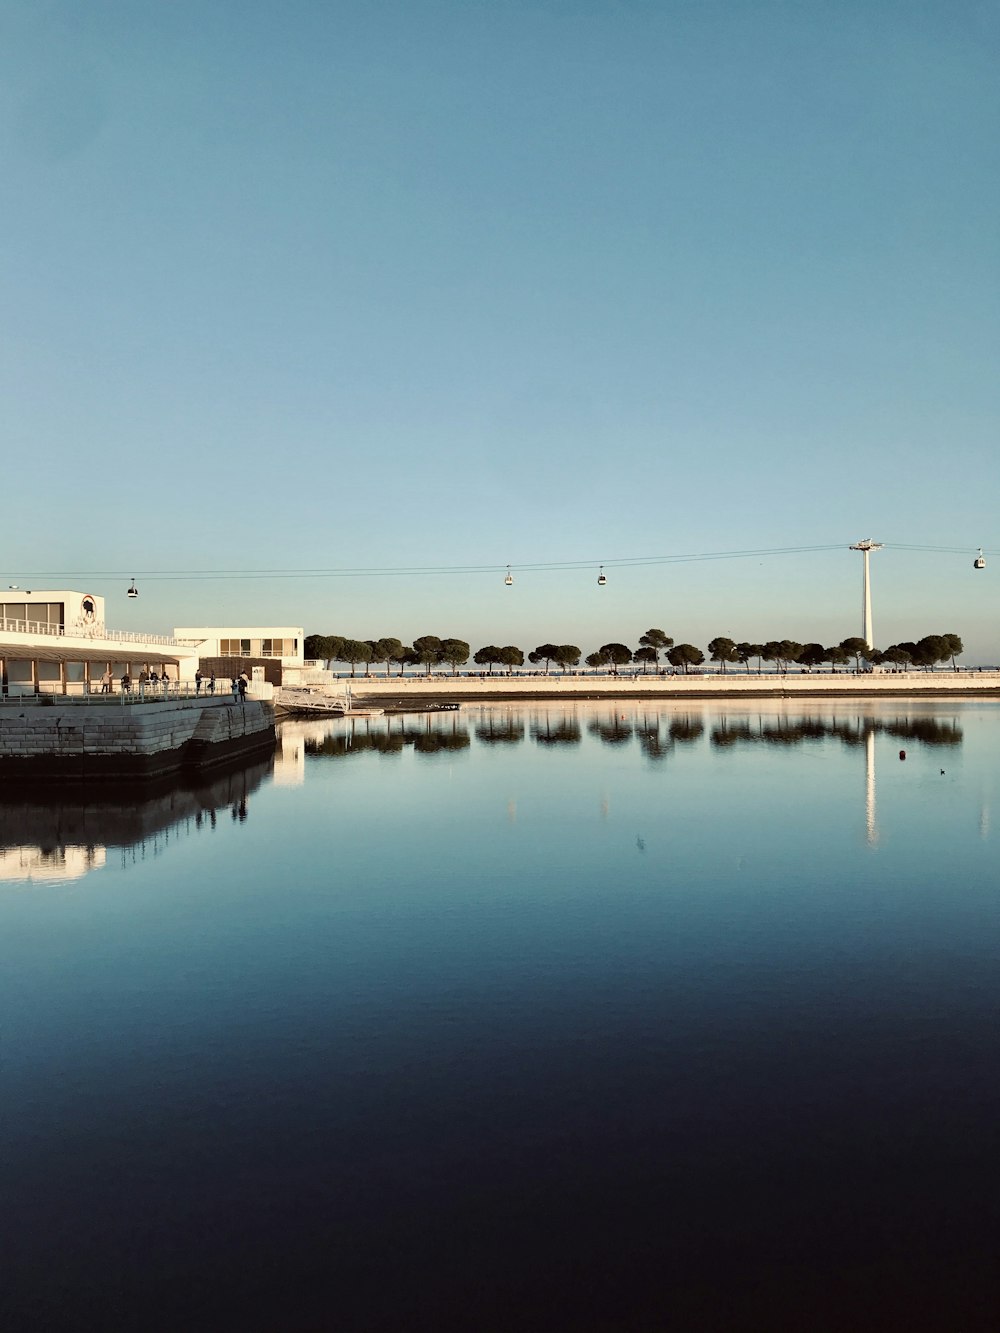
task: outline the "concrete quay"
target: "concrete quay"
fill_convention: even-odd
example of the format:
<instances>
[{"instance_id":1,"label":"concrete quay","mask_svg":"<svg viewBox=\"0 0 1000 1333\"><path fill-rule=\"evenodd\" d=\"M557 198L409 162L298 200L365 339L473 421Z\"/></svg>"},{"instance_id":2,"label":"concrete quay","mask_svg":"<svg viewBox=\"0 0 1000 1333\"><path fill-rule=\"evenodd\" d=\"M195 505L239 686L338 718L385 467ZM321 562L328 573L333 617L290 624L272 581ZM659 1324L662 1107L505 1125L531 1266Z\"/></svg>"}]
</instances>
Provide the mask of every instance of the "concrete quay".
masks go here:
<instances>
[{"instance_id":1,"label":"concrete quay","mask_svg":"<svg viewBox=\"0 0 1000 1333\"><path fill-rule=\"evenodd\" d=\"M344 684L350 684L353 703L391 708L434 702L477 702L552 699L741 699L757 697L790 698L1000 697L1000 670L964 670L851 673L740 674L733 672L715 674L611 676L599 675L458 676L366 677L334 682L330 693L343 692Z\"/></svg>"},{"instance_id":2,"label":"concrete quay","mask_svg":"<svg viewBox=\"0 0 1000 1333\"><path fill-rule=\"evenodd\" d=\"M62 699L54 705L48 699L9 701L0 709L0 795L18 781L57 778L82 779L112 779L159 777L187 769L202 769L235 757L273 749L275 741L274 708L267 702L251 699L240 705L226 698L199 697L152 701L124 708L117 700L106 704Z\"/></svg>"}]
</instances>

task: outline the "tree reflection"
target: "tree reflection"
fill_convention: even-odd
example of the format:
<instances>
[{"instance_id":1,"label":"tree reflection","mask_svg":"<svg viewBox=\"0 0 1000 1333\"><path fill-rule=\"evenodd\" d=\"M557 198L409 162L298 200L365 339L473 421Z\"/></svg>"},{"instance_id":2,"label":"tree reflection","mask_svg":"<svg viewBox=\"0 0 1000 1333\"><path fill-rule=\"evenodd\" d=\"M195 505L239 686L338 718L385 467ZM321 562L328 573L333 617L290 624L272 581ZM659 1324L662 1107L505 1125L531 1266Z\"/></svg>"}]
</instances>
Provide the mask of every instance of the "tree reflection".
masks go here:
<instances>
[{"instance_id":1,"label":"tree reflection","mask_svg":"<svg viewBox=\"0 0 1000 1333\"><path fill-rule=\"evenodd\" d=\"M705 726L701 718L689 715L683 715L672 720L669 726L669 735L672 741L686 743L699 739L704 734Z\"/></svg>"},{"instance_id":2,"label":"tree reflection","mask_svg":"<svg viewBox=\"0 0 1000 1333\"><path fill-rule=\"evenodd\" d=\"M477 740L486 745L499 744L516 744L521 742L525 735L525 726L523 721L508 714L501 718L490 714L476 726L475 733Z\"/></svg>"},{"instance_id":3,"label":"tree reflection","mask_svg":"<svg viewBox=\"0 0 1000 1333\"><path fill-rule=\"evenodd\" d=\"M527 723L515 713L479 716L473 729L455 714L416 721L398 718L366 719L359 725L332 724L327 735L304 739L304 752L308 757L342 758L368 752L386 756L400 755L408 748L421 755L462 752L470 747L472 737L485 746L522 744L527 737L541 746L574 746L583 742L584 725L577 716L554 710L534 712ZM786 747L834 739L849 747L863 747L870 735L880 734L933 746L957 746L963 742L962 729L956 722L929 717L882 719L868 717L825 719L814 717L728 717L715 718L709 730L709 741L714 748L727 749L756 745ZM645 711L635 713L603 712L586 720L585 731L603 746L622 747L635 739L644 757L661 762L678 748L699 741L707 732L702 714Z\"/></svg>"},{"instance_id":4,"label":"tree reflection","mask_svg":"<svg viewBox=\"0 0 1000 1333\"><path fill-rule=\"evenodd\" d=\"M588 731L603 743L609 745L619 745L630 741L633 737L634 733L632 725L623 718L616 715L609 720L595 720L588 725Z\"/></svg>"},{"instance_id":5,"label":"tree reflection","mask_svg":"<svg viewBox=\"0 0 1000 1333\"><path fill-rule=\"evenodd\" d=\"M568 718L557 714L554 720L548 713L532 720L530 732L532 739L537 743L542 745L579 744L582 739L582 732L579 722L574 718Z\"/></svg>"},{"instance_id":6,"label":"tree reflection","mask_svg":"<svg viewBox=\"0 0 1000 1333\"><path fill-rule=\"evenodd\" d=\"M963 731L956 722L929 718L912 718L887 721L871 718L861 718L853 721L837 719L827 722L814 718L769 720L758 719L756 724L746 720L725 719L713 727L710 734L710 743L717 748L730 748L740 744L764 744L778 746L791 746L833 738L850 747L863 747L869 736L882 734L899 739L914 740L933 746L957 746L963 742Z\"/></svg>"},{"instance_id":7,"label":"tree reflection","mask_svg":"<svg viewBox=\"0 0 1000 1333\"><path fill-rule=\"evenodd\" d=\"M471 741L467 728L456 721L443 724L429 722L424 725L405 724L400 727L390 725L387 730L368 728L362 731L332 732L320 739L308 738L304 741L304 752L308 757L346 758L353 754L374 753L385 756L400 755L407 747L422 755L459 751L469 748Z\"/></svg>"}]
</instances>

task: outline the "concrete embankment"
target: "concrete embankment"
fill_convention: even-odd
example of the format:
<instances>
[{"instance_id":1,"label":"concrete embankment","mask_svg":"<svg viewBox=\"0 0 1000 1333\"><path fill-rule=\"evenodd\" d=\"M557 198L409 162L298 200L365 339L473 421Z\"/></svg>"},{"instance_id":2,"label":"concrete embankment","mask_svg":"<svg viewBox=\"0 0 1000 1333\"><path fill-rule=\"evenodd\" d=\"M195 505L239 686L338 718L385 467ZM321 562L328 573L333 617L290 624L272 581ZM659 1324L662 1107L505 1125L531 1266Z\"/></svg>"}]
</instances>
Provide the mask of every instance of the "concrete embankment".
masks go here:
<instances>
[{"instance_id":1,"label":"concrete embankment","mask_svg":"<svg viewBox=\"0 0 1000 1333\"><path fill-rule=\"evenodd\" d=\"M122 779L136 777L157 777L191 768L203 768L240 756L271 750L275 743L274 711L270 704L252 699L241 705L224 699L189 698L127 705L116 703L18 701L0 707L0 783L51 778Z\"/></svg>"},{"instance_id":2,"label":"concrete embankment","mask_svg":"<svg viewBox=\"0 0 1000 1333\"><path fill-rule=\"evenodd\" d=\"M433 702L470 702L548 699L742 699L750 697L796 698L983 697L1000 696L1000 671L963 670L926 672L823 673L740 675L736 673L635 677L551 675L477 677L449 676L370 678L359 677L349 682L355 704L403 708Z\"/></svg>"}]
</instances>

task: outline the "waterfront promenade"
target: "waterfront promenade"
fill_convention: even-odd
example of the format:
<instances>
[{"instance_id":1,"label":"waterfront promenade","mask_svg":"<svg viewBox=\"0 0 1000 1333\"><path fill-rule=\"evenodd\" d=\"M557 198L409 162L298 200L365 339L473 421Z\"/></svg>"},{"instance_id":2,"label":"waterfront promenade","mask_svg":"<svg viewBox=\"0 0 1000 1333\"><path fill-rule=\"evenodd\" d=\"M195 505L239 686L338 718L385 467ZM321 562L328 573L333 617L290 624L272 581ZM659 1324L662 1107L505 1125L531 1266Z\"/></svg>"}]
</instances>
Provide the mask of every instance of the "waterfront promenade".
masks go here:
<instances>
[{"instance_id":1,"label":"waterfront promenade","mask_svg":"<svg viewBox=\"0 0 1000 1333\"><path fill-rule=\"evenodd\" d=\"M621 676L588 674L474 675L386 676L334 680L329 686L330 693L342 694L349 684L354 704L388 706L418 702L449 701L467 702L546 699L655 698L723 698L776 697L780 698L1000 696L1000 670L953 670L854 673L842 672L740 674L735 672Z\"/></svg>"}]
</instances>

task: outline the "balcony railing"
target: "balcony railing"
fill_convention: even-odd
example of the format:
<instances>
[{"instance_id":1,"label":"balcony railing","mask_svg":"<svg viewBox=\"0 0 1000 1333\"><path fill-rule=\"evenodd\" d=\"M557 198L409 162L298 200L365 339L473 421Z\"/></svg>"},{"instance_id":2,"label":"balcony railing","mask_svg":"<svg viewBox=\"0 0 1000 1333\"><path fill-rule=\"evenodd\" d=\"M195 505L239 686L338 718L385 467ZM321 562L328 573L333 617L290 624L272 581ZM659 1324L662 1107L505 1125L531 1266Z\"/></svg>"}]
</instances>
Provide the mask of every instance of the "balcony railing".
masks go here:
<instances>
[{"instance_id":1,"label":"balcony railing","mask_svg":"<svg viewBox=\"0 0 1000 1333\"><path fill-rule=\"evenodd\" d=\"M59 638L68 637L122 643L136 643L175 646L182 646L178 640L169 636L142 633L133 631L107 630L101 622L83 626L68 627L24 620L2 619L0 623L0 632Z\"/></svg>"},{"instance_id":2,"label":"balcony railing","mask_svg":"<svg viewBox=\"0 0 1000 1333\"><path fill-rule=\"evenodd\" d=\"M82 682L70 682L65 693L58 682L39 682L37 688L27 683L13 682L0 692L0 705L22 706L81 705L117 704L123 706L197 699L201 702L232 703L239 701L230 688L219 682L213 694L204 683L200 690L190 681L139 684L133 681L128 690L123 690L117 679L106 693L98 681L91 682L89 691ZM259 697L251 685L247 695L248 700Z\"/></svg>"}]
</instances>

